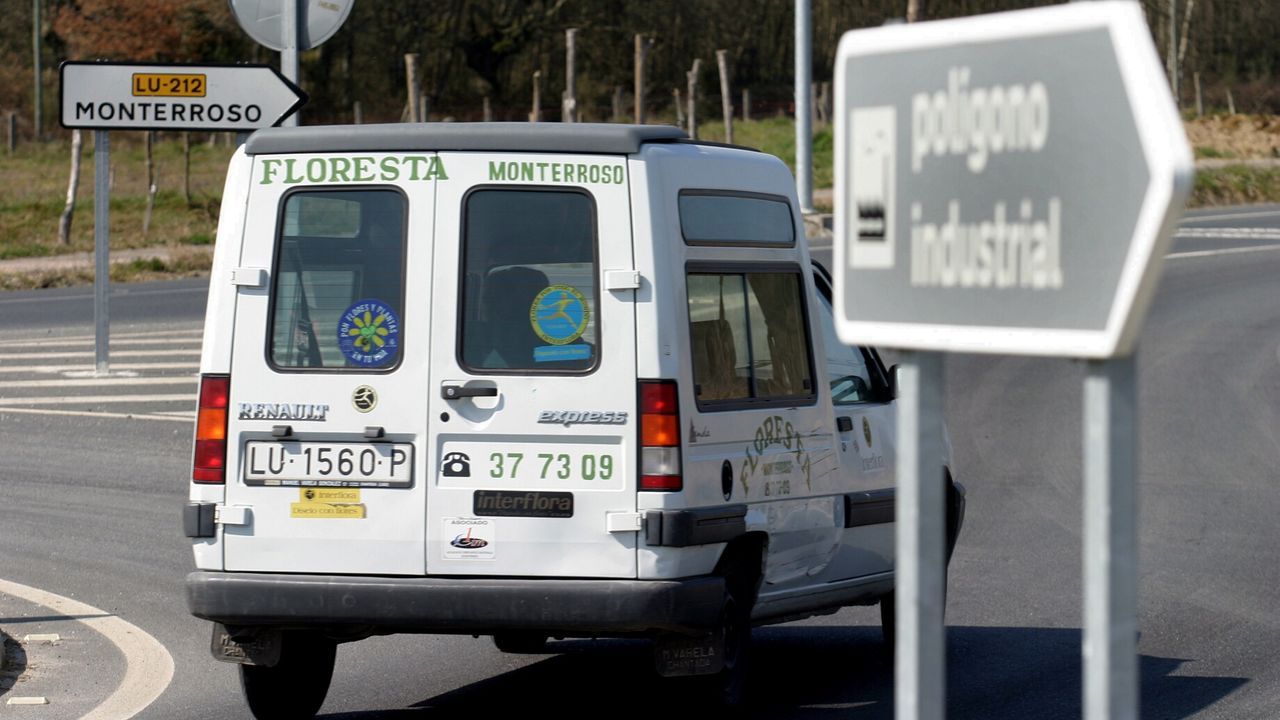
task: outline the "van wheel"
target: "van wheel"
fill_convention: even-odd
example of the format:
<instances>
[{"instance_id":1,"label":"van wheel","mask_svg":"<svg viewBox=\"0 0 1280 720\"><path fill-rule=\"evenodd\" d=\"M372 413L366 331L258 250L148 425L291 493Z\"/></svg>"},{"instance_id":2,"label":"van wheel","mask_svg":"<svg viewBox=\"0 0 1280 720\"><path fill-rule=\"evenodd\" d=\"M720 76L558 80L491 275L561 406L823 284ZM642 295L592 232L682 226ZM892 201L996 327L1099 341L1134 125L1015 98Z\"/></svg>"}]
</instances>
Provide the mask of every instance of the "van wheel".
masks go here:
<instances>
[{"instance_id":1,"label":"van wheel","mask_svg":"<svg viewBox=\"0 0 1280 720\"><path fill-rule=\"evenodd\" d=\"M542 654L546 653L548 637L540 633L529 631L507 631L493 635L493 641L496 648L502 652L516 654Z\"/></svg>"},{"instance_id":2,"label":"van wheel","mask_svg":"<svg viewBox=\"0 0 1280 720\"><path fill-rule=\"evenodd\" d=\"M274 667L240 665L240 675L242 691L254 718L258 720L306 720L314 717L323 704L331 681L336 655L336 643L331 639L308 633L285 633L282 637L281 657Z\"/></svg>"},{"instance_id":3,"label":"van wheel","mask_svg":"<svg viewBox=\"0 0 1280 720\"><path fill-rule=\"evenodd\" d=\"M730 709L742 707L745 698L750 641L751 637L750 608L740 601L738 593L731 588L727 591L718 626L712 631L723 639L722 669L715 674L690 678L696 686L696 695L710 706Z\"/></svg>"}]
</instances>

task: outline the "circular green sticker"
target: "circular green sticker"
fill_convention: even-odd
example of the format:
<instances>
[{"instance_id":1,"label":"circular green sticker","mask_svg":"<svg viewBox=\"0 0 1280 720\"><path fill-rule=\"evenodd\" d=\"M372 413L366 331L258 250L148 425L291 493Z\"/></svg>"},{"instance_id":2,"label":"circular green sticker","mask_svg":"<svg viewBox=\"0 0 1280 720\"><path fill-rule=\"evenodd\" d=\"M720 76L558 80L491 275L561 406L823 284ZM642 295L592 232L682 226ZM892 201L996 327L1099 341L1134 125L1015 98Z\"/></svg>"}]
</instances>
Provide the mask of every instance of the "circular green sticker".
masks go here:
<instances>
[{"instance_id":1,"label":"circular green sticker","mask_svg":"<svg viewBox=\"0 0 1280 720\"><path fill-rule=\"evenodd\" d=\"M534 331L544 341L553 345L562 345L570 343L582 336L586 329L589 318L589 310L584 296L576 288L566 285L551 285L537 294L530 308L530 321Z\"/></svg>"}]
</instances>

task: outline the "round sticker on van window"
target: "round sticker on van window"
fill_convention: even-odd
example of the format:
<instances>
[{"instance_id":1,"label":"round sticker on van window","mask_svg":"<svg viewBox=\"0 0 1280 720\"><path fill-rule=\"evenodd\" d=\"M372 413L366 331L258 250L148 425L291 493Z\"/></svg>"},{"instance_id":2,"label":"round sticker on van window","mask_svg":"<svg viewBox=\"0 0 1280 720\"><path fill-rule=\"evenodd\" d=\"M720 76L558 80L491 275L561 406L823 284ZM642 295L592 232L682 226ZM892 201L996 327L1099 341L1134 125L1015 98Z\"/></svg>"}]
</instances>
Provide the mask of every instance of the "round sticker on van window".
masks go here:
<instances>
[{"instance_id":1,"label":"round sticker on van window","mask_svg":"<svg viewBox=\"0 0 1280 720\"><path fill-rule=\"evenodd\" d=\"M572 342L582 336L586 329L589 318L589 310L584 296L576 288L566 285L551 285L537 294L530 308L530 319L534 332L544 341L553 345L564 345Z\"/></svg>"},{"instance_id":2,"label":"round sticker on van window","mask_svg":"<svg viewBox=\"0 0 1280 720\"><path fill-rule=\"evenodd\" d=\"M340 351L352 363L361 367L381 367L393 362L399 350L399 322L394 311L387 304L375 299L364 299L350 306L340 317L337 333Z\"/></svg>"}]
</instances>

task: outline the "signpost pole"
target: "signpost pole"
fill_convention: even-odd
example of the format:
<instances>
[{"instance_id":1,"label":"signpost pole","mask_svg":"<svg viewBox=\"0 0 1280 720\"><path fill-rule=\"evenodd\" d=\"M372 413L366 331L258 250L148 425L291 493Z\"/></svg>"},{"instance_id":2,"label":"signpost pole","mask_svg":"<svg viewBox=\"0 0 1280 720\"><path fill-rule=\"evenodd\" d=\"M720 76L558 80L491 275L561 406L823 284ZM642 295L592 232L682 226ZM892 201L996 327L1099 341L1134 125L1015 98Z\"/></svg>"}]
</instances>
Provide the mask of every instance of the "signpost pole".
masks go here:
<instances>
[{"instance_id":1,"label":"signpost pole","mask_svg":"<svg viewBox=\"0 0 1280 720\"><path fill-rule=\"evenodd\" d=\"M95 130L94 137L95 173L94 218L95 262L94 289L95 353L95 370L98 375L108 375L109 353L109 261L108 257L109 241L109 213L110 167L109 132L104 130Z\"/></svg>"},{"instance_id":2,"label":"signpost pole","mask_svg":"<svg viewBox=\"0 0 1280 720\"><path fill-rule=\"evenodd\" d=\"M292 83L299 86L299 62L298 58L300 21L299 0L282 0L282 10L281 21L282 25L283 47L281 54L281 73ZM294 113L289 117L284 119L280 126L289 127L298 127L298 114Z\"/></svg>"},{"instance_id":3,"label":"signpost pole","mask_svg":"<svg viewBox=\"0 0 1280 720\"><path fill-rule=\"evenodd\" d=\"M1138 716L1137 613L1137 503L1136 482L1137 460L1136 366L1133 354L1110 360L1088 361L1083 397L1084 509L1084 672L1085 720L1135 720Z\"/></svg>"},{"instance_id":4,"label":"signpost pole","mask_svg":"<svg viewBox=\"0 0 1280 720\"><path fill-rule=\"evenodd\" d=\"M812 80L811 27L811 11L810 0L795 0L795 88L794 92L796 147L796 175L797 189L801 213L813 213L812 160L812 107L811 84Z\"/></svg>"},{"instance_id":5,"label":"signpost pole","mask_svg":"<svg viewBox=\"0 0 1280 720\"><path fill-rule=\"evenodd\" d=\"M896 720L940 720L945 717L945 632L943 623L945 544L945 490L941 469L944 447L942 428L943 354L931 352L906 353L897 371L898 395L898 433L900 440L900 460L896 509L897 547L895 709Z\"/></svg>"}]
</instances>

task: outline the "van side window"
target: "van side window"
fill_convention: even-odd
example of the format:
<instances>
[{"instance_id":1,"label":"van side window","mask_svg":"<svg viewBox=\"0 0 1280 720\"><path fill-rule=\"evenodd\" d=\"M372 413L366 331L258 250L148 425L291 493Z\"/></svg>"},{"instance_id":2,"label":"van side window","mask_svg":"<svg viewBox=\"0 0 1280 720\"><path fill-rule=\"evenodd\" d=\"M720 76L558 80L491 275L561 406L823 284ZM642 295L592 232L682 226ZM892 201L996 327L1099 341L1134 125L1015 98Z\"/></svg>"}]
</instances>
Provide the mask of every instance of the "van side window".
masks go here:
<instances>
[{"instance_id":1,"label":"van side window","mask_svg":"<svg viewBox=\"0 0 1280 720\"><path fill-rule=\"evenodd\" d=\"M680 192L678 200L681 231L686 243L692 245L794 246L795 242L795 227L789 203L785 197L755 193L687 189Z\"/></svg>"},{"instance_id":2,"label":"van side window","mask_svg":"<svg viewBox=\"0 0 1280 720\"><path fill-rule=\"evenodd\" d=\"M283 202L272 287L269 359L275 369L386 370L399 364L404 287L404 259L406 199L396 190L329 190L291 192Z\"/></svg>"},{"instance_id":3,"label":"van side window","mask_svg":"<svg viewBox=\"0 0 1280 720\"><path fill-rule=\"evenodd\" d=\"M795 401L814 396L809 349L810 344L803 308L802 283L799 273L781 271L736 273L690 272L687 277L688 304L695 393L699 403Z\"/></svg>"},{"instance_id":4,"label":"van side window","mask_svg":"<svg viewBox=\"0 0 1280 720\"><path fill-rule=\"evenodd\" d=\"M833 309L824 294L818 292L818 323L823 334L825 350L828 381L831 390L833 405L846 405L872 401L876 398L866 356L861 348L848 346L841 342L835 331Z\"/></svg>"},{"instance_id":5,"label":"van side window","mask_svg":"<svg viewBox=\"0 0 1280 720\"><path fill-rule=\"evenodd\" d=\"M592 199L586 192L533 189L515 190L505 189L480 189L467 195L464 208L463 275L459 328L460 365L479 373L583 373L596 367L599 349L595 207Z\"/></svg>"}]
</instances>

